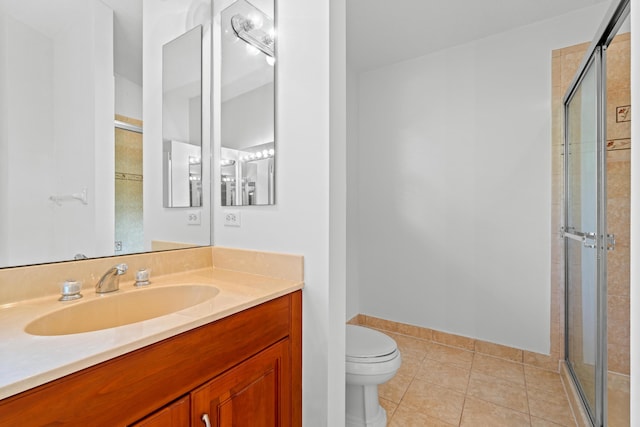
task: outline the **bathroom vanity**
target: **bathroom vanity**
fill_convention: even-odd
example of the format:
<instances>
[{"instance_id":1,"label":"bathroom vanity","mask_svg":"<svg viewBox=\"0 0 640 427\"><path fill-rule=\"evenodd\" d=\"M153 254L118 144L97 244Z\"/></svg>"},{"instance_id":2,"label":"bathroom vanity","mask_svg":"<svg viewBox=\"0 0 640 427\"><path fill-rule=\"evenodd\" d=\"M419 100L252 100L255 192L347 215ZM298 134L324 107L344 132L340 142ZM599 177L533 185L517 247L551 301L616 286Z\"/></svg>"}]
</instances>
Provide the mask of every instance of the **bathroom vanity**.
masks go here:
<instances>
[{"instance_id":1,"label":"bathroom vanity","mask_svg":"<svg viewBox=\"0 0 640 427\"><path fill-rule=\"evenodd\" d=\"M255 426L298 425L300 402L299 389L300 365L299 361L301 293L298 291L220 320L184 333L25 392L0 402L0 424L4 426L48 425L109 426L204 426L203 417L207 415L212 426Z\"/></svg>"},{"instance_id":2,"label":"bathroom vanity","mask_svg":"<svg viewBox=\"0 0 640 427\"><path fill-rule=\"evenodd\" d=\"M25 367L24 379L0 387L6 397L0 401L0 426L74 425L88 426L301 426L301 328L302 282L225 269L248 264L282 264L276 257L268 260L247 251L252 262L228 256L223 249L213 248L220 265L211 267L152 279L152 286L190 286L194 283L215 286L218 292L211 300L171 315L106 330L59 336L32 336L18 330L1 333L15 336L13 342L0 344L4 367L0 377L10 376L6 363L20 365L20 353L32 353L33 360L51 358L55 366ZM36 307L51 304L49 298L20 305L7 329L24 324L33 309L48 314L50 310ZM73 356L77 359L70 366L60 361ZM7 397L6 390L25 389ZM123 294L139 292L126 287ZM51 372L58 378L45 382ZM11 356L10 347L15 347L16 355ZM44 358L42 352L48 348L50 352ZM105 297L86 295L87 299ZM41 383L30 388L34 380ZM96 357L105 359L95 364Z\"/></svg>"}]
</instances>

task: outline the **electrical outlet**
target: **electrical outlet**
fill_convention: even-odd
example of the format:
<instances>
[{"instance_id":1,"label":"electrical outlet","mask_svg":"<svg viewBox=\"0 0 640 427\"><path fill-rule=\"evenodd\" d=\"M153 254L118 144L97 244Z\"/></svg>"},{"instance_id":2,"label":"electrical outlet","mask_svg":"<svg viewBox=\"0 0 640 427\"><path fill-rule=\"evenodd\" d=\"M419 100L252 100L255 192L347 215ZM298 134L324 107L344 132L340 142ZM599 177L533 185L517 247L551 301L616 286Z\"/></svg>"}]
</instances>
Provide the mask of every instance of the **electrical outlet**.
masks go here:
<instances>
[{"instance_id":1,"label":"electrical outlet","mask_svg":"<svg viewBox=\"0 0 640 427\"><path fill-rule=\"evenodd\" d=\"M200 211L192 211L187 213L187 224L190 225L200 225L201 223L201 218Z\"/></svg>"},{"instance_id":2,"label":"electrical outlet","mask_svg":"<svg viewBox=\"0 0 640 427\"><path fill-rule=\"evenodd\" d=\"M227 226L240 227L241 223L240 212L238 211L227 211L224 215L224 225Z\"/></svg>"}]
</instances>

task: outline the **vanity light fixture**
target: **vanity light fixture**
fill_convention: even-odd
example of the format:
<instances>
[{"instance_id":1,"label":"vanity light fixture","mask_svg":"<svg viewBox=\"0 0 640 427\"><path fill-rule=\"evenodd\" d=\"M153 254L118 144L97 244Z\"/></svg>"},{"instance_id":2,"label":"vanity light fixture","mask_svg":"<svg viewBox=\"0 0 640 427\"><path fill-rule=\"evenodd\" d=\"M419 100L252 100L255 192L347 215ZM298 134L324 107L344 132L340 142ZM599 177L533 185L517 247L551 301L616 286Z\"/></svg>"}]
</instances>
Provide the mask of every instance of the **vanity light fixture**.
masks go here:
<instances>
[{"instance_id":1,"label":"vanity light fixture","mask_svg":"<svg viewBox=\"0 0 640 427\"><path fill-rule=\"evenodd\" d=\"M265 159L272 157L276 154L274 149L265 149L263 150L259 150L255 152L248 153L240 157L239 160L242 162L249 162L254 160L258 160Z\"/></svg>"},{"instance_id":2,"label":"vanity light fixture","mask_svg":"<svg viewBox=\"0 0 640 427\"><path fill-rule=\"evenodd\" d=\"M260 27L263 25L257 25L257 20L248 18L236 13L231 19L231 26L238 37L250 45L258 49L268 56L268 57L275 58L274 50L275 40L272 31L266 32Z\"/></svg>"},{"instance_id":3,"label":"vanity light fixture","mask_svg":"<svg viewBox=\"0 0 640 427\"><path fill-rule=\"evenodd\" d=\"M220 166L230 166L235 164L236 162L235 160L231 159L224 159L220 160Z\"/></svg>"}]
</instances>

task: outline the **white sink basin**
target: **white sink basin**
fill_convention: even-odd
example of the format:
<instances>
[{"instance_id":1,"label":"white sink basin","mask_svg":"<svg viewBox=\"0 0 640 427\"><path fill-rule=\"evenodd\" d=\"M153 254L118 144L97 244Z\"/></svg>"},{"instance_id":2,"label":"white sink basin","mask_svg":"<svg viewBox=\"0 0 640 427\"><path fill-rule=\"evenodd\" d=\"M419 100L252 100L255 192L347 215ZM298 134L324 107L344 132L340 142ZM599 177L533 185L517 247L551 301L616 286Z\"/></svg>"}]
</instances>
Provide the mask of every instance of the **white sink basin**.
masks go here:
<instances>
[{"instance_id":1,"label":"white sink basin","mask_svg":"<svg viewBox=\"0 0 640 427\"><path fill-rule=\"evenodd\" d=\"M198 304L215 297L220 292L217 288L205 285L182 285L152 288L154 287L132 290L124 293L106 294L98 298L87 301L80 301L40 317L28 324L24 331L30 334L43 336L66 335L101 330L126 325L173 313Z\"/></svg>"}]
</instances>

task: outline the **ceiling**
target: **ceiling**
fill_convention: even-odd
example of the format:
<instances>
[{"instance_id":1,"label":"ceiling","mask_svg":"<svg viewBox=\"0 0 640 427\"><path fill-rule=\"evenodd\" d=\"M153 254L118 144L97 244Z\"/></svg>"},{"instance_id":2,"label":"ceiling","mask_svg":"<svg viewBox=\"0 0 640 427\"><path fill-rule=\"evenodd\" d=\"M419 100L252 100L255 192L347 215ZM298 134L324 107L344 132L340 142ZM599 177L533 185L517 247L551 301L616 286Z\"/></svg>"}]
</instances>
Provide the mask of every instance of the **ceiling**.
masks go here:
<instances>
[{"instance_id":1,"label":"ceiling","mask_svg":"<svg viewBox=\"0 0 640 427\"><path fill-rule=\"evenodd\" d=\"M602 0L395 0L347 0L347 53L348 63L356 72L371 69L416 57L563 14L603 2ZM114 42L116 54L116 72L139 84L141 83L142 15L142 0L101 0L114 10ZM27 3L22 0L0 0L0 6L15 10L17 15L46 33L55 33L59 28L74 19L79 5L87 0L31 0ZM52 15L64 19L51 19ZM612 0L603 0L609 4Z\"/></svg>"},{"instance_id":2,"label":"ceiling","mask_svg":"<svg viewBox=\"0 0 640 427\"><path fill-rule=\"evenodd\" d=\"M357 72L375 68L416 57L515 28L554 17L582 8L600 3L604 0L401 0L347 0L347 58L349 66ZM612 0L605 0L608 4Z\"/></svg>"}]
</instances>

